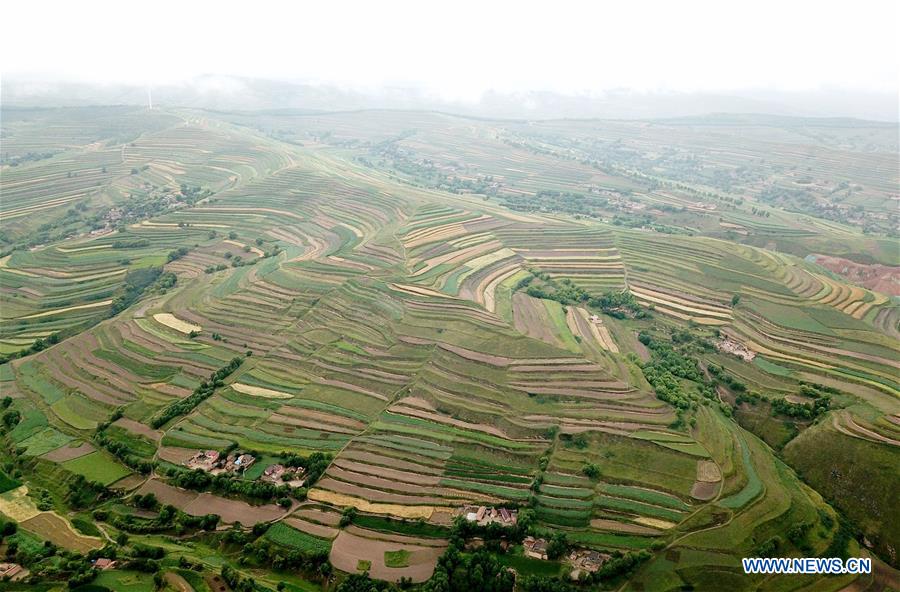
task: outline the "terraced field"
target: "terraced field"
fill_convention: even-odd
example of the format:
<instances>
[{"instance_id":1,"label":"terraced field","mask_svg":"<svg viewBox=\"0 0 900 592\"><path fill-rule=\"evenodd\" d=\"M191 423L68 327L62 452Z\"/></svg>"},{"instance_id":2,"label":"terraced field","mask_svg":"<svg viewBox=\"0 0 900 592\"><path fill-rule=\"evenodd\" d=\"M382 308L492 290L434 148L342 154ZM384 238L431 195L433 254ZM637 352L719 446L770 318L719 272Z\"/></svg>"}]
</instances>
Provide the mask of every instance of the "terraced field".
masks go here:
<instances>
[{"instance_id":1,"label":"terraced field","mask_svg":"<svg viewBox=\"0 0 900 592\"><path fill-rule=\"evenodd\" d=\"M833 401L823 416L797 426L879 447L895 460L900 439L900 384L897 380L899 304L888 296L849 283L797 256L705 232L668 234L507 203L410 182L387 165L366 164L378 144L415 124L423 130L401 142L417 158L458 159L457 173L503 177L506 187L529 195L594 186L610 191L644 191L643 181L513 145L511 127L427 114L331 115L309 118L263 116L309 141L313 130L329 130L329 142L281 143L246 126L243 117L175 110L141 117L131 112L103 115L134 122L127 139L105 133L102 120L76 128L79 137L58 146L35 136L34 123L9 122L13 148L43 141L59 155L3 172L2 232L13 242L18 236L14 220L36 211L54 212L85 199L86 208L119 207L163 194L173 197L169 206L88 232L14 250L0 257L0 353L16 358L0 367L0 384L19 420L4 437L15 460L43 475L75 476L140 497L150 493L191 517L215 512L227 524L273 523L254 545L327 555L338 571L422 582L432 576L459 509L471 504L531 510L536 534L564 532L572 546L653 555L629 580L633 590L704 588L721 576L740 589L786 589L775 581L738 577L738 561L780 534L782 552L825 551L839 535L833 508L774 453L767 434L755 435L734 420L752 405L736 395L755 393L763 405L812 401L802 385L819 385ZM269 464L293 455L329 454L321 478L293 499L245 499L228 491L185 489L172 471L201 450L250 451L260 459L254 478ZM134 271L156 267L174 277L118 307ZM667 348L688 360L693 373L669 368L665 393L652 369ZM870 522L861 531L879 554L897 545L896 532ZM807 579L789 588L839 589L853 578ZM525 288L537 277L558 292L535 296ZM632 309L601 304L611 294L632 299ZM207 380L236 357L240 365L223 379ZM715 349L724 339L746 354L745 359ZM69 177L64 172L87 170L82 158L105 171ZM188 203L185 186L203 188L203 198ZM803 525L802 538L787 542L782 533ZM356 508L363 521L341 521L346 508ZM123 445L127 454L95 436L98 432ZM155 463L152 476L136 460ZM878 508L892 518L897 508Z\"/></svg>"}]
</instances>

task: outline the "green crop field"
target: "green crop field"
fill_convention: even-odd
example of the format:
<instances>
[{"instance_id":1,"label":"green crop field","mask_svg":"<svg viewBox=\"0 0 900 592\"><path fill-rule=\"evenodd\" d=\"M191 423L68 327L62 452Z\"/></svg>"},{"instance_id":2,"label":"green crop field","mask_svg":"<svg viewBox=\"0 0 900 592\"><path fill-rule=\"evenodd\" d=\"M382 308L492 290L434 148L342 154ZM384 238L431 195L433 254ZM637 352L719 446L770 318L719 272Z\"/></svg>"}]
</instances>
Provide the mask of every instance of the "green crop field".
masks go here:
<instances>
[{"instance_id":1,"label":"green crop field","mask_svg":"<svg viewBox=\"0 0 900 592\"><path fill-rule=\"evenodd\" d=\"M327 551L330 546L328 541L304 533L290 527L282 523L276 523L270 529L266 531L266 538L277 544L290 548L305 551Z\"/></svg>"},{"instance_id":2,"label":"green crop field","mask_svg":"<svg viewBox=\"0 0 900 592\"><path fill-rule=\"evenodd\" d=\"M105 485L111 484L115 482L129 474L128 470L105 455L99 452L95 452L82 457L64 462L63 465L66 469L74 473L82 475L89 480L98 482Z\"/></svg>"},{"instance_id":3,"label":"green crop field","mask_svg":"<svg viewBox=\"0 0 900 592\"><path fill-rule=\"evenodd\" d=\"M882 124L757 116L648 121L470 119L431 111L261 112L187 108L75 107L20 111L4 107L0 265L0 513L19 522L20 552L31 537L70 542L72 554L109 544L125 568L101 572L91 583L113 590L150 590L159 571L172 589L234 590L337 590L360 570L388 583L409 577L415 590L453 561L536 579L538 587L569 579L575 589L670 590L831 590L876 588L864 577L749 578L739 572L741 557L873 555L881 561L874 582L895 586L900 395L896 236L888 229L896 199L896 129ZM66 562L30 551L22 556L44 589L67 585ZM612 566L588 583L571 580L573 558L595 552ZM551 541L551 561L525 555L526 535ZM44 533L53 515L72 532ZM517 512L517 526L502 522L500 508ZM482 507L482 525L464 520Z\"/></svg>"}]
</instances>

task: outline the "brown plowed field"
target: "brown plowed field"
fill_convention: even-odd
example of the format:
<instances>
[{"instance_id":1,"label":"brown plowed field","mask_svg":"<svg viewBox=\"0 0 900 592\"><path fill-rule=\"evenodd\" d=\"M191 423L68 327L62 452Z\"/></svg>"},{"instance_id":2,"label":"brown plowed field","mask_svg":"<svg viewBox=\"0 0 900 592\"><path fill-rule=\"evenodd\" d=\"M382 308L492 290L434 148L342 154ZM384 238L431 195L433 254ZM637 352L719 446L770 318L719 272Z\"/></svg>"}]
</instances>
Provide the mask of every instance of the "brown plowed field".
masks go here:
<instances>
[{"instance_id":1,"label":"brown plowed field","mask_svg":"<svg viewBox=\"0 0 900 592\"><path fill-rule=\"evenodd\" d=\"M358 573L357 568L361 560L371 562L370 575L375 578L390 581L396 581L402 577L411 578L413 582L423 582L430 578L434 571L438 559L446 546L435 547L423 546L418 539L409 538L407 543L392 542L366 538L343 530L334 541L329 558L331 562L336 568L349 573ZM388 568L384 562L384 552L403 550L410 552L409 566L401 568Z\"/></svg>"}]
</instances>

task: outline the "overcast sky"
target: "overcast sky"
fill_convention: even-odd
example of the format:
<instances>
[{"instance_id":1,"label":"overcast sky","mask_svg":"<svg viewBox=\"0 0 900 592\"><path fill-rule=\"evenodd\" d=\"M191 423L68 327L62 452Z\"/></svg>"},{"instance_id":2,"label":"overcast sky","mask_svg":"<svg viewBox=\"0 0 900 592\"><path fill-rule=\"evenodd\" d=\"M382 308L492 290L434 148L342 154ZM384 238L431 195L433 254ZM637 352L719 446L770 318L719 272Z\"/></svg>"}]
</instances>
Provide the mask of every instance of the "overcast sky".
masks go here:
<instances>
[{"instance_id":1,"label":"overcast sky","mask_svg":"<svg viewBox=\"0 0 900 592\"><path fill-rule=\"evenodd\" d=\"M897 93L900 68L900 15L897 0L817 0L567 2L554 0L537 3L456 0L439 2L343 1L306 2L161 0L134 2L89 0L65 1L30 0L5 2L0 9L4 23L0 41L0 64L4 76L138 84L176 82L207 73L334 83L368 89L383 85L415 85L450 99L476 99L483 91L548 90L569 93L596 92L617 88L654 91L816 90L825 88Z\"/></svg>"}]
</instances>

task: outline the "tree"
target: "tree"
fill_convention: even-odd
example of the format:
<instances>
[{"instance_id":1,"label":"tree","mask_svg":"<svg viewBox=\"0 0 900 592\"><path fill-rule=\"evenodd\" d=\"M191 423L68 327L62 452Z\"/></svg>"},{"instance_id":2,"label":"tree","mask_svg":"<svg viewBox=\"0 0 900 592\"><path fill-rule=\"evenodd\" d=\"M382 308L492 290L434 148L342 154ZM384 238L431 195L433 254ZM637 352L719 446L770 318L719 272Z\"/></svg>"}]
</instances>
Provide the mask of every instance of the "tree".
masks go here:
<instances>
[{"instance_id":1,"label":"tree","mask_svg":"<svg viewBox=\"0 0 900 592\"><path fill-rule=\"evenodd\" d=\"M547 555L549 559L554 560L558 559L567 553L569 546L567 535L563 532L555 532L552 536L547 545Z\"/></svg>"},{"instance_id":2,"label":"tree","mask_svg":"<svg viewBox=\"0 0 900 592\"><path fill-rule=\"evenodd\" d=\"M572 440L575 446L579 449L583 449L588 446L588 442L587 437L582 433L578 433L580 434L575 435Z\"/></svg>"},{"instance_id":3,"label":"tree","mask_svg":"<svg viewBox=\"0 0 900 592\"><path fill-rule=\"evenodd\" d=\"M582 471L583 474L593 480L600 479L601 471L599 466L593 463L588 463L583 466Z\"/></svg>"},{"instance_id":4,"label":"tree","mask_svg":"<svg viewBox=\"0 0 900 592\"><path fill-rule=\"evenodd\" d=\"M336 592L378 592L379 588L376 583L369 576L367 572L362 574L353 574L346 578L338 587Z\"/></svg>"},{"instance_id":5,"label":"tree","mask_svg":"<svg viewBox=\"0 0 900 592\"><path fill-rule=\"evenodd\" d=\"M732 307L737 306L740 301L741 297L740 294L735 294L732 296L731 303Z\"/></svg>"},{"instance_id":6,"label":"tree","mask_svg":"<svg viewBox=\"0 0 900 592\"><path fill-rule=\"evenodd\" d=\"M2 415L2 419L3 425L7 428L11 428L17 425L21 419L21 413L17 410L8 410Z\"/></svg>"},{"instance_id":7,"label":"tree","mask_svg":"<svg viewBox=\"0 0 900 592\"><path fill-rule=\"evenodd\" d=\"M357 513L357 509L353 506L349 506L343 510L339 525L341 527L345 527L351 524Z\"/></svg>"}]
</instances>

